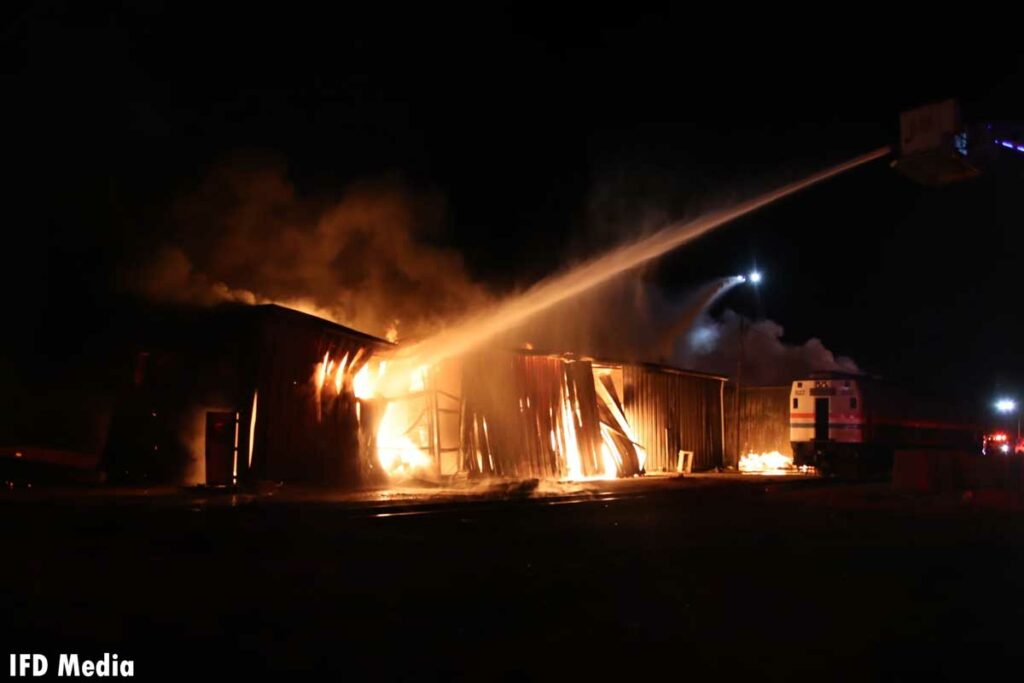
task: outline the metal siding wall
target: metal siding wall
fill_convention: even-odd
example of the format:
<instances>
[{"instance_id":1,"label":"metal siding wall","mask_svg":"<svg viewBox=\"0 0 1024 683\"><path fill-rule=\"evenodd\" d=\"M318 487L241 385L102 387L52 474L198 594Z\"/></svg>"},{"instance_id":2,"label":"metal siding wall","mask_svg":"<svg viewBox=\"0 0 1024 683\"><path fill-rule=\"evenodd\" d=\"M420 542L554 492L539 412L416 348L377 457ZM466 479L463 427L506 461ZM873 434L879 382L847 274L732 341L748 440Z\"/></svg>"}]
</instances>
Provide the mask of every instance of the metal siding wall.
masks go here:
<instances>
[{"instance_id":1,"label":"metal siding wall","mask_svg":"<svg viewBox=\"0 0 1024 683\"><path fill-rule=\"evenodd\" d=\"M720 380L681 374L639 366L625 365L624 370L624 399L627 418L634 429L640 444L647 449L646 470L653 471L675 470L679 450L694 451L693 469L706 470L721 466L723 453L720 401Z\"/></svg>"},{"instance_id":2,"label":"metal siding wall","mask_svg":"<svg viewBox=\"0 0 1024 683\"><path fill-rule=\"evenodd\" d=\"M775 451L788 455L793 455L789 436L790 386L780 387L750 387L742 390L741 411L741 435L743 442L750 452L761 453Z\"/></svg>"},{"instance_id":3,"label":"metal siding wall","mask_svg":"<svg viewBox=\"0 0 1024 683\"><path fill-rule=\"evenodd\" d=\"M359 446L359 425L356 418L354 397L345 394L320 398L320 411L318 419L317 394L312 379L316 364L329 352L332 359L340 359L348 352L350 360L359 349L364 349L360 364L368 360L374 349L374 343L355 335L348 335L335 328L294 321L272 313L262 321L260 353L256 388L259 394L253 453L253 478L261 479L356 485L365 473ZM247 426L251 407L247 406L241 422Z\"/></svg>"},{"instance_id":4,"label":"metal siding wall","mask_svg":"<svg viewBox=\"0 0 1024 683\"><path fill-rule=\"evenodd\" d=\"M149 480L185 483L189 472L181 470L190 454L201 458L205 448L204 434L185 430L192 423L204 424L208 411L239 413L237 477L244 481L264 479L327 483L353 483L360 464L359 430L353 398L329 396L320 402L320 420L312 377L316 365L328 350L333 359L366 348L362 363L374 349L391 348L386 342L308 315L273 306L224 305L218 308L173 310L150 321L149 339L144 340L148 361L116 417L123 425L106 464L116 475L122 471L129 477L139 470ZM136 444L148 444L147 453L153 453L153 446L182 462L146 464L145 469L120 455L120 442L137 451ZM152 413L160 414L159 437L183 444L173 450L149 434L155 429ZM252 439L252 468L248 467L253 396L258 389L259 397Z\"/></svg>"},{"instance_id":5,"label":"metal siding wall","mask_svg":"<svg viewBox=\"0 0 1024 683\"><path fill-rule=\"evenodd\" d=\"M561 361L545 358L525 358L511 353L483 352L465 358L463 362L463 388L464 412L463 431L464 467L470 474L506 477L557 477L563 475L548 436L554 420L550 407L557 404L560 393ZM531 397L530 406L522 402L525 394Z\"/></svg>"},{"instance_id":6,"label":"metal siding wall","mask_svg":"<svg viewBox=\"0 0 1024 683\"><path fill-rule=\"evenodd\" d=\"M791 386L753 387L744 387L741 391L740 414L740 444L742 453L761 453L777 451L785 455L792 455L789 428L790 396ZM726 418L726 451L731 454L736 453L735 394L735 387L728 387L725 396Z\"/></svg>"},{"instance_id":7,"label":"metal siding wall","mask_svg":"<svg viewBox=\"0 0 1024 683\"><path fill-rule=\"evenodd\" d=\"M518 478L561 478L568 475L565 457L566 445L557 439L552 445L552 430L558 436L569 430L577 442L583 477L598 474L602 466L600 455L600 426L592 368L589 362L503 352L481 352L463 359L463 468L471 474ZM566 415L562 412L563 387L573 407L571 424L566 424Z\"/></svg>"}]
</instances>

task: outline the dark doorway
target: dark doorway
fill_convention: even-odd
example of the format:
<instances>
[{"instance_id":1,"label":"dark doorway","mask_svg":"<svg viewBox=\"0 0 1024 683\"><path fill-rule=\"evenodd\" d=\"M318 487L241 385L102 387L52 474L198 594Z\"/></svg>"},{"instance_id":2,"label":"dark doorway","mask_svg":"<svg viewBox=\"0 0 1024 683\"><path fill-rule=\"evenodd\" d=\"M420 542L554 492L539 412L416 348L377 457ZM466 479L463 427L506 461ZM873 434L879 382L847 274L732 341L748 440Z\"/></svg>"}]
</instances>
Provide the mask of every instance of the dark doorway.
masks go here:
<instances>
[{"instance_id":1,"label":"dark doorway","mask_svg":"<svg viewBox=\"0 0 1024 683\"><path fill-rule=\"evenodd\" d=\"M237 445L238 423L237 412L219 412L209 411L206 416L205 462L206 468L206 484L211 485L229 485L234 483L234 470Z\"/></svg>"},{"instance_id":2,"label":"dark doorway","mask_svg":"<svg viewBox=\"0 0 1024 683\"><path fill-rule=\"evenodd\" d=\"M827 440L829 436L829 398L815 398L815 407L814 440Z\"/></svg>"}]
</instances>

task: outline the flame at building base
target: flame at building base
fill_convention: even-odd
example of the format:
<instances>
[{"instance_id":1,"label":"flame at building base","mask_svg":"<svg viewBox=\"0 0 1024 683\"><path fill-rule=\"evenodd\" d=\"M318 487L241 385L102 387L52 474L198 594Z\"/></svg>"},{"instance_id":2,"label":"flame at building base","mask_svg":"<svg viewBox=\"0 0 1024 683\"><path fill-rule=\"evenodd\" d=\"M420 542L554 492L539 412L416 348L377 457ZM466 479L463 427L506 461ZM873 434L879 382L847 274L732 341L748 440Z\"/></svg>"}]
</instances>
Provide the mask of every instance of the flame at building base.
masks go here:
<instances>
[{"instance_id":1,"label":"flame at building base","mask_svg":"<svg viewBox=\"0 0 1024 683\"><path fill-rule=\"evenodd\" d=\"M389 479L400 480L419 476L432 471L435 463L428 451L430 439L427 427L423 423L422 411L415 403L416 396L424 392L429 368L422 365L409 374L405 397L383 400L382 413L373 436L373 442L377 464ZM379 390L381 380L387 371L388 360L370 360L354 377L352 387L355 397L361 401L380 399Z\"/></svg>"},{"instance_id":2,"label":"flame at building base","mask_svg":"<svg viewBox=\"0 0 1024 683\"><path fill-rule=\"evenodd\" d=\"M461 366L446 362L436 367L421 366L409 376L403 391L385 393L383 379L391 373L393 358L372 358L338 385L354 395L369 470L382 474L392 483L410 479L438 480L455 475L507 477L514 476L533 477L539 473L522 469L523 453L530 449L550 464L542 476L567 481L605 480L642 474L646 453L629 426L615 391L588 362L580 363L560 357L522 358L522 366L507 385L515 387L508 395L517 401L515 416L508 412L509 404L491 413L474 413L475 408L452 409L451 399L461 404L462 398L444 390L456 376L460 384L465 381ZM313 375L318 392L331 385L330 374L336 367L326 356ZM543 441L527 443L508 438L521 428L542 430ZM458 417L458 448L452 448L451 422L442 427L443 413ZM474 424L472 438L462 432L467 424ZM541 385L517 384L529 377ZM488 425L488 415L500 424ZM475 447L465 440L479 440Z\"/></svg>"},{"instance_id":3,"label":"flame at building base","mask_svg":"<svg viewBox=\"0 0 1024 683\"><path fill-rule=\"evenodd\" d=\"M514 417L505 413L510 404L500 403L472 416L481 406L446 411L458 416L460 433L466 424L476 424L474 438L463 433L457 449L442 449L443 436L438 425L438 367L421 366L409 375L404 394L382 395L381 389L391 358L370 358L358 366L346 355L337 363L327 353L314 369L313 382L318 401L338 399L345 393L356 400L355 414L360 426L368 470L384 475L382 481L394 483L415 479L438 481L453 475L496 477L541 477L569 482L604 480L644 475L647 455L628 420L610 367L558 356L523 356L509 366L519 369L508 377L531 378L540 384L525 385L509 380L510 397L517 403ZM814 474L814 468L794 466L793 457L777 451L758 453L750 452L740 457L739 470L742 474L777 475ZM549 463L543 472L521 469L522 453L527 451ZM539 429L540 440L533 442L511 438L521 429ZM441 457L444 451L458 450L459 464L453 465L453 456ZM488 415L498 422L488 426ZM470 376L477 377L477 367Z\"/></svg>"},{"instance_id":4,"label":"flame at building base","mask_svg":"<svg viewBox=\"0 0 1024 683\"><path fill-rule=\"evenodd\" d=\"M433 460L429 454L425 452L404 432L409 421L408 416L401 405L396 403L387 403L376 434L376 448L378 462L388 476L394 478L406 478L415 476L432 468Z\"/></svg>"},{"instance_id":5,"label":"flame at building base","mask_svg":"<svg viewBox=\"0 0 1024 683\"><path fill-rule=\"evenodd\" d=\"M806 466L795 466L791 455L786 455L778 451L772 451L763 453L747 453L741 457L738 466L740 473L776 476L803 474L811 474L815 472L814 468Z\"/></svg>"}]
</instances>

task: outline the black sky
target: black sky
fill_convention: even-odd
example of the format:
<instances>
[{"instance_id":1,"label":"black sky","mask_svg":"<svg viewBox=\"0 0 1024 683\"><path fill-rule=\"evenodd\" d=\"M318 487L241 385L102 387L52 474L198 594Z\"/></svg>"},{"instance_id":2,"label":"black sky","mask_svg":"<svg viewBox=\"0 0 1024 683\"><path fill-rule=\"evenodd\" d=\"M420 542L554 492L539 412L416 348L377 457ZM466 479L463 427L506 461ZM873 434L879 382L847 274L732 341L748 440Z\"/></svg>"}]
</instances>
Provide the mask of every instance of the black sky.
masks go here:
<instances>
[{"instance_id":1,"label":"black sky","mask_svg":"<svg viewBox=\"0 0 1024 683\"><path fill-rule=\"evenodd\" d=\"M498 291L531 282L562 265L630 235L649 216L687 217L895 141L900 110L947 97L960 97L966 120L1024 122L1024 53L1012 41L889 13L841 19L815 14L751 16L734 9L710 17L682 7L628 5L606 12L517 5L479 10L380 8L218 5L147 2L112 4L51 2L5 7L0 38L7 187L3 283L11 313L4 346L9 367L26 354L68 353L103 331L116 294L113 277L138 250L166 238L168 208L217 162L238 153L260 153L284 163L301 193L331 195L353 180L389 174L447 197L447 229L435 239L464 253L471 273ZM797 342L813 335L870 370L958 389L980 400L997 389L1015 390L1024 370L1017 348L1024 329L1018 313L1024 157L1001 160L978 180L938 190L916 187L880 161L720 230L649 268L652 281L672 292L758 264L766 273L762 309ZM728 305L752 308L738 297Z\"/></svg>"}]
</instances>

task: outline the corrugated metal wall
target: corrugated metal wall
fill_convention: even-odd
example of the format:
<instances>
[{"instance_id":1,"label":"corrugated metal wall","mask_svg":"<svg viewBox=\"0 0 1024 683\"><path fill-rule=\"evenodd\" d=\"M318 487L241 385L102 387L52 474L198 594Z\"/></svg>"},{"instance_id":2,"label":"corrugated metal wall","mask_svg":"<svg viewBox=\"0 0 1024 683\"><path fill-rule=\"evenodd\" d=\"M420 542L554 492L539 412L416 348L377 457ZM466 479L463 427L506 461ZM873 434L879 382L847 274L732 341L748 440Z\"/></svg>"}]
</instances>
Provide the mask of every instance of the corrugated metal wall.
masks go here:
<instances>
[{"instance_id":1,"label":"corrugated metal wall","mask_svg":"<svg viewBox=\"0 0 1024 683\"><path fill-rule=\"evenodd\" d=\"M362 446L355 399L351 392L317 391L312 377L317 364L328 354L331 359L360 358L350 371L355 373L375 352L391 346L381 340L297 312L271 307L260 307L258 351L254 386L240 401L242 431L248 431L252 414L253 392L258 390L251 471L248 466L248 439L246 433L240 441L240 477L248 476L253 479L355 485L372 475L372 463Z\"/></svg>"},{"instance_id":2,"label":"corrugated metal wall","mask_svg":"<svg viewBox=\"0 0 1024 683\"><path fill-rule=\"evenodd\" d=\"M521 478L563 478L569 476L567 454L574 446L580 452L581 476L593 476L601 472L602 465L600 457L601 433L591 363L584 361L566 361L561 358L501 352L482 352L463 359L463 468L471 474ZM562 410L566 402L573 408L568 411Z\"/></svg>"},{"instance_id":3,"label":"corrugated metal wall","mask_svg":"<svg viewBox=\"0 0 1024 683\"><path fill-rule=\"evenodd\" d=\"M790 385L783 386L747 387L741 388L739 439L742 453L764 453L774 451L787 455L792 455L789 428L789 417ZM726 440L726 452L735 463L737 430L736 432L735 388L730 385L726 390L725 404Z\"/></svg>"},{"instance_id":4,"label":"corrugated metal wall","mask_svg":"<svg viewBox=\"0 0 1024 683\"><path fill-rule=\"evenodd\" d=\"M686 374L664 368L636 365L624 365L624 404L626 415L636 434L638 442L647 450L646 471L672 471L676 469L679 450L694 452L693 470L708 470L722 465L723 447L721 396L721 380L717 378Z\"/></svg>"}]
</instances>

